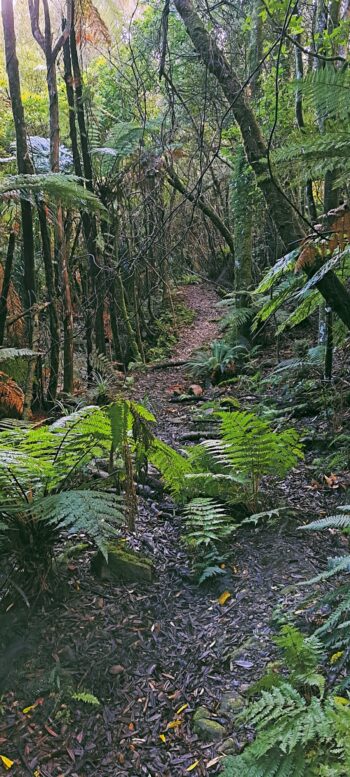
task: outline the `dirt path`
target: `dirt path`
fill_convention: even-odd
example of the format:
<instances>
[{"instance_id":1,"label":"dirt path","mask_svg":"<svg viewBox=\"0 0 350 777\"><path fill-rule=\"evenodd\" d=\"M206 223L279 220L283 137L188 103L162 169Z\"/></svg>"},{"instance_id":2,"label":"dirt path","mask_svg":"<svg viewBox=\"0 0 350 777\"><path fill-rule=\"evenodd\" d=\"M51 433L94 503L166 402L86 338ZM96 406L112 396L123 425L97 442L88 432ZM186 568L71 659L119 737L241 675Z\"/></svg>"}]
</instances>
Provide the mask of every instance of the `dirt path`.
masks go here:
<instances>
[{"instance_id":1,"label":"dirt path","mask_svg":"<svg viewBox=\"0 0 350 777\"><path fill-rule=\"evenodd\" d=\"M0 721L0 751L17 761L10 775L45 777L185 777L189 773L197 777L220 774L221 758L216 742L203 742L194 734L193 713L203 703L239 745L239 735L219 706L224 694L242 691L260 672L271 656L271 614L292 595L285 593L285 586L311 575L324 563L329 549L318 540L290 530L241 531L234 543L226 580L208 594L192 581L188 557L181 543L181 515L167 497L161 501L156 496L141 500L136 544L153 559L157 571L155 583L141 586L104 586L92 578L87 564L71 564L71 586L79 590L61 609L40 613L28 626L27 645L34 641L29 656L23 656L4 699L5 712ZM176 445L190 423L191 407L169 402L172 384L188 384L182 368L170 368L139 375L133 391L136 398L146 399L158 417L160 436ZM184 357L217 335L215 292L203 284L183 289L184 299L197 311L197 319L182 333L173 358ZM71 702L72 689L92 693L100 700L99 706ZM218 595L228 586L231 596L226 606L219 605ZM34 710L26 714L21 710L39 700Z\"/></svg>"},{"instance_id":2,"label":"dirt path","mask_svg":"<svg viewBox=\"0 0 350 777\"><path fill-rule=\"evenodd\" d=\"M186 374L183 366L171 367L164 369L151 371L137 375L133 396L150 407L157 419L157 432L169 443L176 441L179 435L179 427L189 419L191 414L191 408L182 406L170 405L169 401L173 387L181 387L185 391L191 381ZM200 284L184 287L181 291L179 296L186 306L194 311L196 315L192 324L182 331L170 361L187 360L193 352L201 348L219 336L218 322L219 316L218 311L215 306L219 299L213 287L208 284Z\"/></svg>"}]
</instances>

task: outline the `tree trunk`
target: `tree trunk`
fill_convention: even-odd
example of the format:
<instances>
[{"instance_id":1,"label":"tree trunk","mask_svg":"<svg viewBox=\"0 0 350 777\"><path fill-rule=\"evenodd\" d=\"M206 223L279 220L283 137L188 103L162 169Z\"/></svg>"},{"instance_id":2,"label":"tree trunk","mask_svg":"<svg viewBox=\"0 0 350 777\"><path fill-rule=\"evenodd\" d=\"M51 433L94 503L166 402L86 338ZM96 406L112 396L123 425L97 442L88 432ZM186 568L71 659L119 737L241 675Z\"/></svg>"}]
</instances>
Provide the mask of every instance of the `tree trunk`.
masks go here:
<instances>
[{"instance_id":1,"label":"tree trunk","mask_svg":"<svg viewBox=\"0 0 350 777\"><path fill-rule=\"evenodd\" d=\"M49 405L53 404L56 399L58 385L59 367L60 343L60 325L56 292L50 235L45 210L43 204L38 201L37 203L42 245L47 293L49 304L50 340L50 371L49 382L47 392L47 398Z\"/></svg>"},{"instance_id":2,"label":"tree trunk","mask_svg":"<svg viewBox=\"0 0 350 777\"><path fill-rule=\"evenodd\" d=\"M85 214L83 221L84 236L89 257L89 266L92 290L95 300L95 337L96 349L99 353L106 354L103 315L104 311L105 283L105 276L101 258L98 254L97 245L97 229L96 220L93 215ZM78 123L84 175L87 188L93 193L93 175L84 108L83 90L82 79L77 49L75 32L73 23L70 36L70 46L71 62L73 70L77 117Z\"/></svg>"},{"instance_id":3,"label":"tree trunk","mask_svg":"<svg viewBox=\"0 0 350 777\"><path fill-rule=\"evenodd\" d=\"M72 0L67 0L67 20L61 35L54 45L53 41L50 12L48 0L42 0L44 20L44 33L40 31L39 0L29 0L29 9L33 36L45 55L47 83L49 99L50 151L51 171L58 174L60 165L59 154L59 108L57 84L57 57L70 33ZM71 394L73 390L73 370L74 348L73 325L73 314L67 260L67 246L64 229L62 206L58 205L56 220L56 250L59 264L63 311L64 351L64 391Z\"/></svg>"},{"instance_id":4,"label":"tree trunk","mask_svg":"<svg viewBox=\"0 0 350 777\"><path fill-rule=\"evenodd\" d=\"M305 198L309 217L312 222L316 223L317 217L317 211L313 194L312 180L310 179L306 181L305 192ZM297 127L302 130L305 126L304 119L302 92L299 88L296 90L295 107L295 112ZM297 44L295 47L295 68L297 81L302 81L304 76L304 68L302 52ZM301 43L301 33L296 36L296 43ZM297 14L297 7L294 12Z\"/></svg>"},{"instance_id":5,"label":"tree trunk","mask_svg":"<svg viewBox=\"0 0 350 777\"><path fill-rule=\"evenodd\" d=\"M252 19L252 25L249 55L249 67L250 73L253 73L252 78L250 83L251 87L252 97L258 99L260 96L260 86L261 74L260 70L256 70L263 54L263 45L264 39L262 13L264 7L263 0L253 0Z\"/></svg>"},{"instance_id":6,"label":"tree trunk","mask_svg":"<svg viewBox=\"0 0 350 777\"><path fill-rule=\"evenodd\" d=\"M246 100L236 73L231 67L214 39L208 32L192 5L191 0L174 0L176 9L182 18L195 48L210 71L217 79L231 107L232 113L240 128L247 158L257 177L257 182L261 189L269 207L270 212L282 240L287 250L295 247L306 235L291 203L284 198L269 174L267 163L268 150L260 131L254 112ZM345 287L331 270L318 282L317 287L328 303L350 330L350 296ZM313 267L307 272L311 277L317 268Z\"/></svg>"},{"instance_id":7,"label":"tree trunk","mask_svg":"<svg viewBox=\"0 0 350 777\"><path fill-rule=\"evenodd\" d=\"M33 167L29 157L26 131L20 84L19 68L16 50L16 40L14 24L14 12L12 0L2 0L1 4L5 46L6 65L16 138L16 148L18 172L22 174L33 174ZM36 300L35 268L34 263L34 241L32 207L28 201L21 199L22 234L23 240L24 275L24 302L25 308L28 313L26 319L29 344L32 345L32 320L31 309Z\"/></svg>"},{"instance_id":8,"label":"tree trunk","mask_svg":"<svg viewBox=\"0 0 350 777\"><path fill-rule=\"evenodd\" d=\"M232 208L235 242L235 278L236 304L237 308L243 308L250 307L250 297L243 292L251 290L252 280L252 212L253 176L246 159L242 146L237 148L234 178L232 182ZM250 340L250 322L246 321L245 323L237 327L237 334Z\"/></svg>"},{"instance_id":9,"label":"tree trunk","mask_svg":"<svg viewBox=\"0 0 350 777\"><path fill-rule=\"evenodd\" d=\"M12 269L16 237L14 231L11 231L9 239L7 252L2 286L0 298L0 346L3 346L5 330L7 313L7 303L11 280Z\"/></svg>"},{"instance_id":10,"label":"tree trunk","mask_svg":"<svg viewBox=\"0 0 350 777\"><path fill-rule=\"evenodd\" d=\"M186 199L191 202L195 202L202 211L209 219L215 227L220 233L224 239L230 251L233 262L234 252L234 240L233 236L220 217L217 213L202 197L198 197L193 193L188 190L172 168L166 166L167 179L171 186L185 196Z\"/></svg>"}]
</instances>

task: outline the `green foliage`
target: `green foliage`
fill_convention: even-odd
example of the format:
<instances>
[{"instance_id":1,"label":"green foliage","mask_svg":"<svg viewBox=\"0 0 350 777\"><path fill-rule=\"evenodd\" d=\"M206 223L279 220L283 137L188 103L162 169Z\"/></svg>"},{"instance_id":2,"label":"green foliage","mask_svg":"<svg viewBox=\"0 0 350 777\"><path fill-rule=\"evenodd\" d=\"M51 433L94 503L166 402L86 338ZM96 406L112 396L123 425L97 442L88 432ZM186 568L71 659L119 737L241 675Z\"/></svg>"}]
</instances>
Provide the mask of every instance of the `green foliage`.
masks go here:
<instances>
[{"instance_id":1,"label":"green foliage","mask_svg":"<svg viewBox=\"0 0 350 777\"><path fill-rule=\"evenodd\" d=\"M27 198L33 195L43 195L48 198L49 203L52 200L65 206L100 213L106 219L107 213L101 201L92 193L81 185L80 179L72 175L67 175L60 173L47 173L49 174L27 175L18 175L6 176L0 180L0 198L9 197L15 198L20 197Z\"/></svg>"},{"instance_id":2,"label":"green foliage","mask_svg":"<svg viewBox=\"0 0 350 777\"><path fill-rule=\"evenodd\" d=\"M325 346L320 345L307 349L306 354L300 357L285 360L280 362L273 372L273 381L276 384L293 380L299 380L306 377L315 376L320 378L323 376L325 356Z\"/></svg>"},{"instance_id":3,"label":"green foliage","mask_svg":"<svg viewBox=\"0 0 350 777\"><path fill-rule=\"evenodd\" d=\"M235 531L236 527L233 523L232 519L226 514L223 506L211 498L198 498L190 501L184 510L185 522L186 526L185 533L185 539L187 544L194 549L200 549L203 545L206 549L212 546L216 546L221 542L225 541Z\"/></svg>"},{"instance_id":4,"label":"green foliage","mask_svg":"<svg viewBox=\"0 0 350 777\"><path fill-rule=\"evenodd\" d=\"M185 483L185 477L192 472L191 464L188 459L184 457L175 450L159 439L155 439L150 447L148 455L150 462L160 471L166 486L175 498L181 500Z\"/></svg>"},{"instance_id":5,"label":"green foliage","mask_svg":"<svg viewBox=\"0 0 350 777\"><path fill-rule=\"evenodd\" d=\"M218 382L235 373L235 360L240 352L240 347L230 345L222 340L212 342L209 350L200 350L194 353L187 363L187 367L194 379L200 380L204 380L210 377L213 383Z\"/></svg>"},{"instance_id":6,"label":"green foliage","mask_svg":"<svg viewBox=\"0 0 350 777\"><path fill-rule=\"evenodd\" d=\"M335 694L324 695L325 678L318 671L324 656L321 645L315 637L305 637L293 626L284 626L276 642L282 651L286 668L283 675L277 672L271 673L261 680L269 690L262 690L258 699L251 701L235 721L256 729L256 739L244 749L242 754L225 759L224 777L255 777L286 776L332 774L346 775L349 764L349 751L346 728L350 721L350 711ZM327 772L322 769L331 769L334 765L337 770Z\"/></svg>"},{"instance_id":7,"label":"green foliage","mask_svg":"<svg viewBox=\"0 0 350 777\"><path fill-rule=\"evenodd\" d=\"M348 656L350 649L350 632L349 628L350 614L350 585L348 581L348 574L350 570L350 554L329 559L326 570L321 573L307 583L321 582L337 576L338 581L340 575L340 584L321 598L321 603L325 604L330 612L315 633L323 640L327 647L340 652L339 656L340 668L344 663L349 664ZM298 527L302 530L320 531L326 529L337 529L350 533L350 505L338 506L338 513L321 519L316 520L305 526Z\"/></svg>"},{"instance_id":8,"label":"green foliage","mask_svg":"<svg viewBox=\"0 0 350 777\"><path fill-rule=\"evenodd\" d=\"M214 459L220 463L223 468L230 467L236 473L246 478L248 485L248 499L256 500L262 475L273 474L283 477L303 456L298 434L295 429L291 428L278 432L274 430L269 423L261 419L254 413L247 411L235 411L233 412L219 412L221 437L219 440L210 441L203 443Z\"/></svg>"},{"instance_id":9,"label":"green foliage","mask_svg":"<svg viewBox=\"0 0 350 777\"><path fill-rule=\"evenodd\" d=\"M243 502L249 507L256 504L261 477L270 474L282 477L292 468L303 455L297 432L292 428L276 432L269 423L261 419L254 413L246 411L218 411L213 414L219 423L220 438L207 440L189 449L185 458L161 441L154 441L149 452L149 459L161 472L166 485L178 501L185 501L192 498L203 497L233 504Z\"/></svg>"},{"instance_id":10,"label":"green foliage","mask_svg":"<svg viewBox=\"0 0 350 777\"><path fill-rule=\"evenodd\" d=\"M105 408L85 408L61 419L49 427L31 428L18 428L0 433L0 552L8 559L12 557L19 572L23 572L27 581L33 576L33 586L39 582L43 586L50 571L54 546L60 535L85 534L107 555L108 541L117 535L125 523L125 514L129 507L132 476L130 472L131 450L135 451L135 459L146 453L153 436L148 425L155 417L140 405L121 398ZM104 490L100 490L100 481L92 481L90 467L97 456L108 456L112 482L104 481ZM110 489L119 473L124 497Z\"/></svg>"},{"instance_id":11,"label":"green foliage","mask_svg":"<svg viewBox=\"0 0 350 777\"><path fill-rule=\"evenodd\" d=\"M71 698L73 700L78 702L82 702L85 704L89 704L95 706L99 706L100 702L98 698L90 692L83 691L81 692L76 692L72 693Z\"/></svg>"}]
</instances>

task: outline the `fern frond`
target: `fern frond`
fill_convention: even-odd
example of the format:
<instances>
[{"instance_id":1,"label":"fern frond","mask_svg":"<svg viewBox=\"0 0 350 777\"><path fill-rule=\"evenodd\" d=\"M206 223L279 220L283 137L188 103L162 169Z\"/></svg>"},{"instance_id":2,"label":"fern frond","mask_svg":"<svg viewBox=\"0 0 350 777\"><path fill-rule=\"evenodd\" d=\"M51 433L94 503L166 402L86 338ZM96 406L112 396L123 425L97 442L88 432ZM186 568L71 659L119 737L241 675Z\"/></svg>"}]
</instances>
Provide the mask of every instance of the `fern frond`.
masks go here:
<instances>
[{"instance_id":1,"label":"fern frond","mask_svg":"<svg viewBox=\"0 0 350 777\"><path fill-rule=\"evenodd\" d=\"M94 212L102 214L104 218L108 218L108 214L104 206L97 196L81 185L80 179L75 176L58 173L47 173L49 174L27 175L14 175L4 177L0 182L0 197L22 197L26 198L33 194L42 194L50 200L57 202L65 206Z\"/></svg>"},{"instance_id":2,"label":"fern frond","mask_svg":"<svg viewBox=\"0 0 350 777\"><path fill-rule=\"evenodd\" d=\"M300 279L293 274L289 273L279 284L276 289L275 295L264 303L255 316L252 328L254 332L258 328L259 324L266 321L282 307L286 301L291 299L296 292L300 289L301 283Z\"/></svg>"},{"instance_id":3,"label":"fern frond","mask_svg":"<svg viewBox=\"0 0 350 777\"><path fill-rule=\"evenodd\" d=\"M125 516L121 508L123 504L122 498L112 493L88 490L84 490L72 490L50 495L36 501L23 508L5 506L6 514L10 516L20 512L25 515L35 516L37 521L42 521L60 531L67 531L71 534L78 534L82 533L90 537L107 559L108 554L107 547L110 540L125 522Z\"/></svg>"},{"instance_id":4,"label":"fern frond","mask_svg":"<svg viewBox=\"0 0 350 777\"><path fill-rule=\"evenodd\" d=\"M263 294L270 290L277 282L280 278L288 272L291 272L294 268L296 258L300 255L300 247L290 252L279 259L272 268L270 268L254 292L254 294Z\"/></svg>"},{"instance_id":5,"label":"fern frond","mask_svg":"<svg viewBox=\"0 0 350 777\"><path fill-rule=\"evenodd\" d=\"M83 703L98 706L100 705L100 702L98 698L94 695L89 692L83 691L81 692L76 692L72 693L71 697L74 701L83 702Z\"/></svg>"},{"instance_id":6,"label":"fern frond","mask_svg":"<svg viewBox=\"0 0 350 777\"><path fill-rule=\"evenodd\" d=\"M235 411L231 413L223 412L218 413L221 423L222 438L225 445L225 454L229 459L233 468L242 474L252 474L259 477L263 474L273 473L282 476L297 463L297 460L303 456L298 434L295 429L291 428L276 433L267 422L260 419L255 414L248 411Z\"/></svg>"},{"instance_id":7,"label":"fern frond","mask_svg":"<svg viewBox=\"0 0 350 777\"><path fill-rule=\"evenodd\" d=\"M190 474L192 470L190 462L184 457L161 440L155 439L150 447L148 454L149 461L158 469L161 474L166 486L168 487L175 498L181 499L183 491L184 481L185 475Z\"/></svg>"},{"instance_id":8,"label":"fern frond","mask_svg":"<svg viewBox=\"0 0 350 777\"><path fill-rule=\"evenodd\" d=\"M185 538L187 543L191 546L197 548L202 546L206 547L216 544L225 540L234 532L236 528L233 524L232 520L225 512L224 506L210 498L198 498L190 501L184 510L186 529Z\"/></svg>"},{"instance_id":9,"label":"fern frond","mask_svg":"<svg viewBox=\"0 0 350 777\"><path fill-rule=\"evenodd\" d=\"M300 324L315 312L319 307L322 302L322 298L320 294L317 290L313 290L303 301L278 327L276 333L278 335L282 334L287 328L292 328Z\"/></svg>"},{"instance_id":10,"label":"fern frond","mask_svg":"<svg viewBox=\"0 0 350 777\"><path fill-rule=\"evenodd\" d=\"M304 526L298 527L300 531L301 530L313 530L317 531L328 528L345 529L350 528L350 505L345 505L339 508L339 513L334 515L329 516L325 518L319 519L308 524Z\"/></svg>"}]
</instances>

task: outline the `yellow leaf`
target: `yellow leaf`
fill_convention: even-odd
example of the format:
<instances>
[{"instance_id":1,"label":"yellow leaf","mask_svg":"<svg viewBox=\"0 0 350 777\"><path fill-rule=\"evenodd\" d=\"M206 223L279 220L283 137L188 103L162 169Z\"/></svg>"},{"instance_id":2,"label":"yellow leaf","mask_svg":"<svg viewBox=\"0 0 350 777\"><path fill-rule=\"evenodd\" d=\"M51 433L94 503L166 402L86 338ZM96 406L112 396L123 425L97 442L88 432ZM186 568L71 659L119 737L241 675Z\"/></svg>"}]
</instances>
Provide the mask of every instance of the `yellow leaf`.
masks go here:
<instances>
[{"instance_id":1,"label":"yellow leaf","mask_svg":"<svg viewBox=\"0 0 350 777\"><path fill-rule=\"evenodd\" d=\"M186 770L186 772L190 772L196 768L199 764L199 760L196 760L194 763L189 766Z\"/></svg>"},{"instance_id":2,"label":"yellow leaf","mask_svg":"<svg viewBox=\"0 0 350 777\"><path fill-rule=\"evenodd\" d=\"M350 702L350 700L344 697L338 696L334 696L334 701L338 704L345 706L349 704Z\"/></svg>"},{"instance_id":3,"label":"yellow leaf","mask_svg":"<svg viewBox=\"0 0 350 777\"><path fill-rule=\"evenodd\" d=\"M160 740L164 743L166 742L166 738L164 734L160 734L159 737Z\"/></svg>"},{"instance_id":4,"label":"yellow leaf","mask_svg":"<svg viewBox=\"0 0 350 777\"><path fill-rule=\"evenodd\" d=\"M187 703L183 705L176 711L176 714L178 715L186 709L187 709L189 705Z\"/></svg>"},{"instance_id":5,"label":"yellow leaf","mask_svg":"<svg viewBox=\"0 0 350 777\"><path fill-rule=\"evenodd\" d=\"M339 651L335 653L330 657L330 663L332 664L336 663L339 658L341 658L344 652L345 651Z\"/></svg>"},{"instance_id":6,"label":"yellow leaf","mask_svg":"<svg viewBox=\"0 0 350 777\"><path fill-rule=\"evenodd\" d=\"M172 729L177 727L181 725L182 721L181 719L175 719L167 724L167 729Z\"/></svg>"},{"instance_id":7,"label":"yellow leaf","mask_svg":"<svg viewBox=\"0 0 350 777\"><path fill-rule=\"evenodd\" d=\"M231 596L231 593L228 591L224 591L220 596L218 599L218 601L220 605L224 605Z\"/></svg>"},{"instance_id":8,"label":"yellow leaf","mask_svg":"<svg viewBox=\"0 0 350 777\"><path fill-rule=\"evenodd\" d=\"M0 755L0 759L6 769L10 769L13 765L14 763L15 762L3 755Z\"/></svg>"},{"instance_id":9,"label":"yellow leaf","mask_svg":"<svg viewBox=\"0 0 350 777\"><path fill-rule=\"evenodd\" d=\"M25 714L29 713L31 711L37 707L37 703L34 703L34 704L24 708L22 711Z\"/></svg>"}]
</instances>

